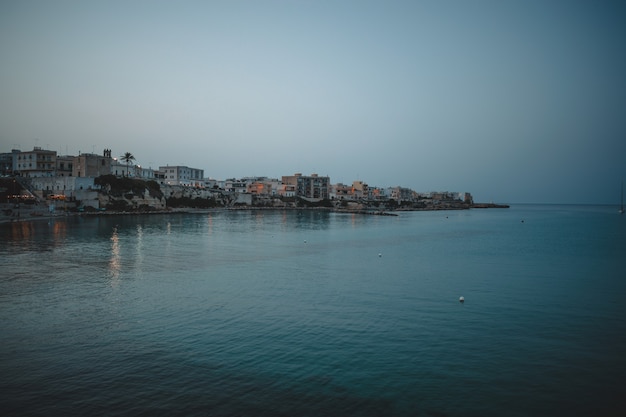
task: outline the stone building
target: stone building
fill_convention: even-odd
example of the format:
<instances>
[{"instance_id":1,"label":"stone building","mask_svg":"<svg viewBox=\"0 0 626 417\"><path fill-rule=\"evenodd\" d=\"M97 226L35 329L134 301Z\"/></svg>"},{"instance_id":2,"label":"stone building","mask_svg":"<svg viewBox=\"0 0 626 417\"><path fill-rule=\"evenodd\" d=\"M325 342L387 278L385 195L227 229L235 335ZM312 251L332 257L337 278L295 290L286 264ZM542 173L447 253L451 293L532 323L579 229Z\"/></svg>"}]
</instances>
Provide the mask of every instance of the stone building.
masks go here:
<instances>
[{"instance_id":1,"label":"stone building","mask_svg":"<svg viewBox=\"0 0 626 417\"><path fill-rule=\"evenodd\" d=\"M112 166L111 150L105 149L103 155L99 155L90 153L83 153L78 156L74 157L72 171L73 176L78 177L98 177L102 175L107 175L111 174L111 164Z\"/></svg>"}]
</instances>

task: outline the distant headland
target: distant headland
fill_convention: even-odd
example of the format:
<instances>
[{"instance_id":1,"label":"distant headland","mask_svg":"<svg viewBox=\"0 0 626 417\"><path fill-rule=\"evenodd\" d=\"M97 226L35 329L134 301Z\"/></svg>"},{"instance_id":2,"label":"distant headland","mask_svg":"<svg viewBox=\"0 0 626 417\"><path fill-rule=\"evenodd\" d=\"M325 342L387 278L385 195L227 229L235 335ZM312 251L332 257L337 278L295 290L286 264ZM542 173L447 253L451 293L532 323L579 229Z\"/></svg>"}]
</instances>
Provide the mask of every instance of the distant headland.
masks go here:
<instances>
[{"instance_id":1,"label":"distant headland","mask_svg":"<svg viewBox=\"0 0 626 417\"><path fill-rule=\"evenodd\" d=\"M163 184L152 180L104 175L86 182L81 178L81 187L69 190L53 184L59 181L64 183L72 177L61 179L50 177L27 178L18 176L5 176L0 178L0 222L14 221L75 215L185 213L212 210L274 210L311 209L370 215L395 215L400 211L463 210L477 208L509 208L507 205L488 203L474 203L470 193L415 193L403 188L393 197L372 197L350 193L340 196L333 195L325 198L316 198L299 195L281 195L277 193L250 192L250 187L259 188L259 179L251 182L245 190L227 190L217 187L210 188Z\"/></svg>"},{"instance_id":2,"label":"distant headland","mask_svg":"<svg viewBox=\"0 0 626 417\"><path fill-rule=\"evenodd\" d=\"M469 192L418 192L402 186L386 187L372 186L362 181L354 181L350 184L332 183L329 176L293 174L279 178L257 177L232 178L221 181L205 177L204 170L180 165L173 166L167 165L154 169L134 164L135 156L128 151L118 158L113 157L111 149L105 149L102 154L81 153L77 156L59 155L55 151L34 147L32 151L14 150L0 154L0 219L7 220L75 214L129 213L155 213L213 209L318 209L367 214L387 214L399 211L440 210L462 210L474 208L505 208L509 206L490 203L475 203Z\"/></svg>"}]
</instances>

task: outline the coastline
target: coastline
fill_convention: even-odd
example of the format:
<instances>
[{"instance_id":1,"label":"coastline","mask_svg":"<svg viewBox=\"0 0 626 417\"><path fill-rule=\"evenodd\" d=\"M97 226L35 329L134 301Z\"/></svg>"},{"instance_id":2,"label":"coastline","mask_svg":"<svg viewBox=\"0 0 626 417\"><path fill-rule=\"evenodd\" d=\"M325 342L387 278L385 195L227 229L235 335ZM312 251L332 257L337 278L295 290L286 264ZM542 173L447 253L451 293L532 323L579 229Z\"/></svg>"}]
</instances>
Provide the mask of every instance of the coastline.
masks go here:
<instances>
[{"instance_id":1,"label":"coastline","mask_svg":"<svg viewBox=\"0 0 626 417\"><path fill-rule=\"evenodd\" d=\"M351 214L385 216L399 216L398 212L423 211L451 211L475 209L501 208L509 208L509 205L489 203L478 203L456 207L452 206L438 206L401 208L393 210L361 209L336 208L332 207L260 207L250 206L203 208L173 208L162 210L140 211L109 211L85 212L43 213L39 210L34 209L20 208L18 214L6 215L0 212L0 224L37 221L86 217L113 216L146 215L187 214L202 214L214 212L231 211L325 211L342 214Z\"/></svg>"}]
</instances>

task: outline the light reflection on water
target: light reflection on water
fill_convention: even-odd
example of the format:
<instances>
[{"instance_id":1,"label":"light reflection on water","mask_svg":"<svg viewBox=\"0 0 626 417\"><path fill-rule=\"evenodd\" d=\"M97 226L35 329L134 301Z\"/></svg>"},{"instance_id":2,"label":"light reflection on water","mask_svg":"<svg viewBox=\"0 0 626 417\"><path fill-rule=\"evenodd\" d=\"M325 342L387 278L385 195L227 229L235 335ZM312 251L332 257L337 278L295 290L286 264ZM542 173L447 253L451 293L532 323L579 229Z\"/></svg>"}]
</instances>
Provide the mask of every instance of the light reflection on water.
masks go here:
<instances>
[{"instance_id":1,"label":"light reflection on water","mask_svg":"<svg viewBox=\"0 0 626 417\"><path fill-rule=\"evenodd\" d=\"M111 241L111 255L109 263L109 268L111 280L111 286L116 288L119 284L119 277L121 268L120 253L120 248L119 237L117 232L117 228L113 228L113 233L110 239Z\"/></svg>"},{"instance_id":2,"label":"light reflection on water","mask_svg":"<svg viewBox=\"0 0 626 417\"><path fill-rule=\"evenodd\" d=\"M143 233L144 235L143 226L139 223L136 227L136 234L135 238L136 242L135 247L135 253L134 257L135 261L135 270L141 270L144 260L144 248Z\"/></svg>"}]
</instances>

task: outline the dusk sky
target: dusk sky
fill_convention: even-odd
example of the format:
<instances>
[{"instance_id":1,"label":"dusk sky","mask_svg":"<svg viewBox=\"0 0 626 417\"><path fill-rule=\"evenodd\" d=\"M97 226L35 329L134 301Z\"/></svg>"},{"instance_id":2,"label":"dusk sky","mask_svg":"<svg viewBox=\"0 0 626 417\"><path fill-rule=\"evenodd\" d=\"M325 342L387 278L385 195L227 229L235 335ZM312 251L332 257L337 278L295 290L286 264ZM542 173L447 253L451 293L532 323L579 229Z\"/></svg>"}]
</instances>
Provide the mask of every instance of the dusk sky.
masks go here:
<instances>
[{"instance_id":1,"label":"dusk sky","mask_svg":"<svg viewBox=\"0 0 626 417\"><path fill-rule=\"evenodd\" d=\"M0 1L0 152L37 146L66 154L112 150L115 157L131 151L141 166L182 165L204 169L205 176L218 179L249 176L278 177L295 173L329 175L332 183L361 180L372 186L403 186L419 191L469 191L480 202L619 203L620 183L626 176L626 1L469 0L443 1L316 1L312 0L198 1Z\"/></svg>"}]
</instances>

